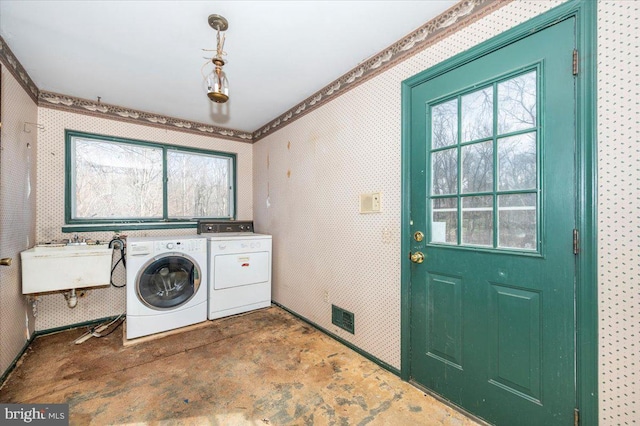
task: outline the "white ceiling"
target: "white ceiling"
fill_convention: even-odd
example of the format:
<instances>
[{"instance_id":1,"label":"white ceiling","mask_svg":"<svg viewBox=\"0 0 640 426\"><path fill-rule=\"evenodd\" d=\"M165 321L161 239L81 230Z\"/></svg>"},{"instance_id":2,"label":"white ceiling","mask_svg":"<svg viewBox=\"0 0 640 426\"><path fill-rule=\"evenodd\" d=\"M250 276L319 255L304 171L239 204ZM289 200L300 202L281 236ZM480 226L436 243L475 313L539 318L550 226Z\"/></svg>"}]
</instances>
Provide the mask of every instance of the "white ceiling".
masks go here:
<instances>
[{"instance_id":1,"label":"white ceiling","mask_svg":"<svg viewBox=\"0 0 640 426\"><path fill-rule=\"evenodd\" d=\"M79 1L48 1L0 0L0 33L40 90L96 100L99 95L104 103L250 132L257 129L341 76L369 57L381 51L455 4L457 0L405 1ZM227 104L214 104L207 98L201 68L211 55L201 49L215 49L215 32L207 23L208 16L214 13L224 16L229 22L225 47L227 64L224 68L229 80L230 99Z\"/></svg>"}]
</instances>

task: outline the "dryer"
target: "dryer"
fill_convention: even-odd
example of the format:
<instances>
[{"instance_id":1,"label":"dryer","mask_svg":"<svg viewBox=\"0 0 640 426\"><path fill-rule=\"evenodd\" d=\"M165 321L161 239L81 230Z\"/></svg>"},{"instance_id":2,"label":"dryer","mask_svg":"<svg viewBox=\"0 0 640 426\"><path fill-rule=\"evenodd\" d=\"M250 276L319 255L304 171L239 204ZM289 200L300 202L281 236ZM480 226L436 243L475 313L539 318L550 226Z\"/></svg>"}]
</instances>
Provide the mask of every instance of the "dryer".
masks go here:
<instances>
[{"instance_id":1,"label":"dryer","mask_svg":"<svg viewBox=\"0 0 640 426\"><path fill-rule=\"evenodd\" d=\"M199 323L207 320L207 281L208 275L207 240L197 236L186 236L182 237L129 237L127 241L127 291L126 338L131 339Z\"/></svg>"},{"instance_id":2,"label":"dryer","mask_svg":"<svg viewBox=\"0 0 640 426\"><path fill-rule=\"evenodd\" d=\"M209 278L208 283L209 289L208 318L212 320L270 306L271 300L272 235L259 234L253 233L253 223L249 221L226 222L222 221L218 222L199 222L198 232L207 236L209 251Z\"/></svg>"}]
</instances>

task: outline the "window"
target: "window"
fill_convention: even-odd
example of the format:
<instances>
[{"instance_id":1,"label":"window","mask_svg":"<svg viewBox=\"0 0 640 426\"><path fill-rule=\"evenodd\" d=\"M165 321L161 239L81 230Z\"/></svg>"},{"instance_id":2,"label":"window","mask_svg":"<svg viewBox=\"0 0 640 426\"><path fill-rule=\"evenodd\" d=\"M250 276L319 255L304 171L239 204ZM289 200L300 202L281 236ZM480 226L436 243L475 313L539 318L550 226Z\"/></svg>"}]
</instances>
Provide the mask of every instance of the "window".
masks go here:
<instances>
[{"instance_id":1,"label":"window","mask_svg":"<svg viewBox=\"0 0 640 426\"><path fill-rule=\"evenodd\" d=\"M460 94L430 106L430 151L431 179L429 192L431 216L430 243L533 251L538 249L540 205L538 197L539 189L539 133L537 92L538 88L538 71L533 70L490 84L483 88Z\"/></svg>"},{"instance_id":2,"label":"window","mask_svg":"<svg viewBox=\"0 0 640 426\"><path fill-rule=\"evenodd\" d=\"M66 224L75 224L169 222L190 221L201 218L233 219L235 214L235 154L201 150L70 131L66 131Z\"/></svg>"}]
</instances>

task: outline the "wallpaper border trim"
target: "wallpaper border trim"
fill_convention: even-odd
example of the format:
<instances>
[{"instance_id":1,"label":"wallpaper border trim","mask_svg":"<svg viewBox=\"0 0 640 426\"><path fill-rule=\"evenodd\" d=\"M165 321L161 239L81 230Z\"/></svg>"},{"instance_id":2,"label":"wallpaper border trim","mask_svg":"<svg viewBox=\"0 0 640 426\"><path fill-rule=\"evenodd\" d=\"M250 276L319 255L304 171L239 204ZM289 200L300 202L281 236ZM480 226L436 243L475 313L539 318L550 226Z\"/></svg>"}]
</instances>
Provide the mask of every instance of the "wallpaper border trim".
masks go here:
<instances>
[{"instance_id":1,"label":"wallpaper border trim","mask_svg":"<svg viewBox=\"0 0 640 426\"><path fill-rule=\"evenodd\" d=\"M2 62L36 104L39 91L37 87L24 68L13 53L4 39L0 35L0 62Z\"/></svg>"},{"instance_id":2,"label":"wallpaper border trim","mask_svg":"<svg viewBox=\"0 0 640 426\"><path fill-rule=\"evenodd\" d=\"M160 115L100 102L65 95L41 90L38 97L38 106L46 108L56 109L65 111L128 122L189 133L233 140L235 141L251 143L253 138L251 133L167 116Z\"/></svg>"},{"instance_id":3,"label":"wallpaper border trim","mask_svg":"<svg viewBox=\"0 0 640 426\"><path fill-rule=\"evenodd\" d=\"M466 0L455 5L438 16L377 54L364 61L338 79L334 81L265 125L253 132L253 141L256 142L278 128L299 118L366 81L384 72L390 68L465 27L509 3L514 0Z\"/></svg>"},{"instance_id":4,"label":"wallpaper border trim","mask_svg":"<svg viewBox=\"0 0 640 426\"><path fill-rule=\"evenodd\" d=\"M465 0L452 7L376 55L361 63L338 79L323 88L308 98L253 132L248 132L166 116L47 91L39 90L3 39L0 35L0 62L4 63L39 107L54 109L148 126L248 143L253 143L332 100L364 82L380 74L393 66L509 3L514 0Z\"/></svg>"}]
</instances>

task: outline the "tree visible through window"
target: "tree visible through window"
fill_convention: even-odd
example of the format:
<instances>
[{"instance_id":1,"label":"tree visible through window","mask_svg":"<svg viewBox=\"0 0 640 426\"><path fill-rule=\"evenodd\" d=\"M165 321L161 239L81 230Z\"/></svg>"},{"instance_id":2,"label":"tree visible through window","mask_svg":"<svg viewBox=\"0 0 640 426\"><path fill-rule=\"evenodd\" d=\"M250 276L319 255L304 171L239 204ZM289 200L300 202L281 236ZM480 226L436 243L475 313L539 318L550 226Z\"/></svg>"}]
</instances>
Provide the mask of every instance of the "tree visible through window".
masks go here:
<instances>
[{"instance_id":1,"label":"tree visible through window","mask_svg":"<svg viewBox=\"0 0 640 426\"><path fill-rule=\"evenodd\" d=\"M515 77L491 83L486 86L430 106L430 148L431 182L430 186L431 216L430 242L496 248L538 250L539 201L537 195L539 191L538 174L538 135L537 70L531 70Z\"/></svg>"},{"instance_id":2,"label":"tree visible through window","mask_svg":"<svg viewBox=\"0 0 640 426\"><path fill-rule=\"evenodd\" d=\"M235 154L230 154L136 141L67 131L66 135L67 151L67 223L134 222L174 220L189 220L197 218L234 218L234 172Z\"/></svg>"},{"instance_id":3,"label":"tree visible through window","mask_svg":"<svg viewBox=\"0 0 640 426\"><path fill-rule=\"evenodd\" d=\"M221 217L228 216L229 208L229 190L230 174L229 159L217 156L169 150L167 154L168 176L168 208L169 216L179 218L204 217Z\"/></svg>"}]
</instances>

